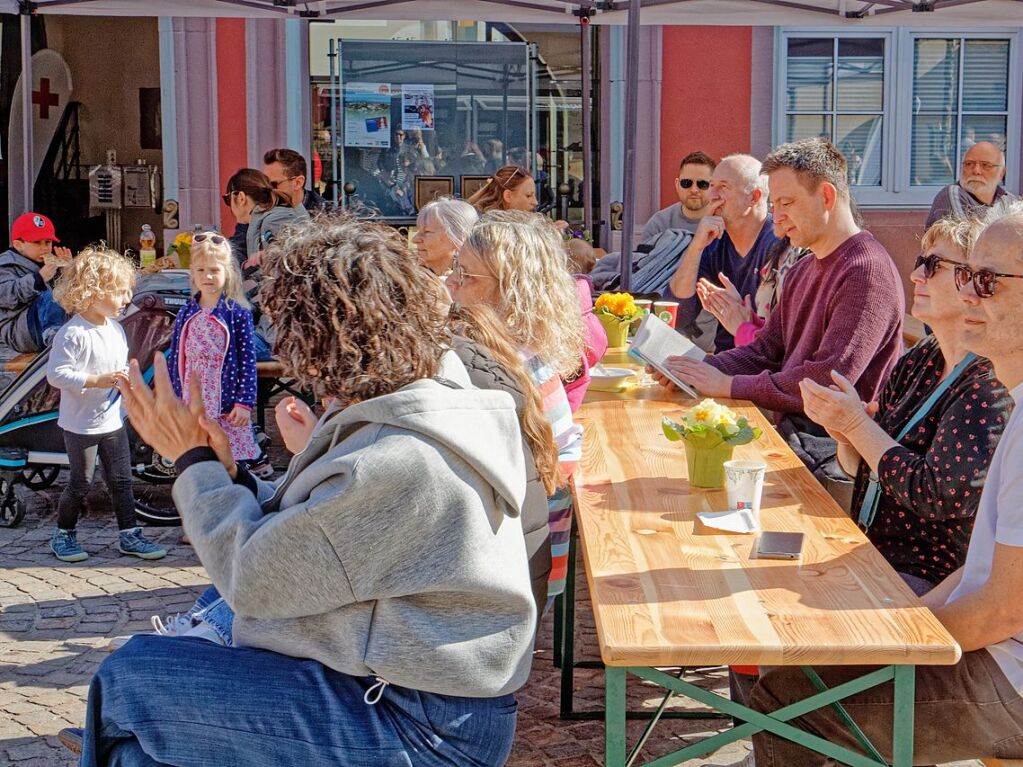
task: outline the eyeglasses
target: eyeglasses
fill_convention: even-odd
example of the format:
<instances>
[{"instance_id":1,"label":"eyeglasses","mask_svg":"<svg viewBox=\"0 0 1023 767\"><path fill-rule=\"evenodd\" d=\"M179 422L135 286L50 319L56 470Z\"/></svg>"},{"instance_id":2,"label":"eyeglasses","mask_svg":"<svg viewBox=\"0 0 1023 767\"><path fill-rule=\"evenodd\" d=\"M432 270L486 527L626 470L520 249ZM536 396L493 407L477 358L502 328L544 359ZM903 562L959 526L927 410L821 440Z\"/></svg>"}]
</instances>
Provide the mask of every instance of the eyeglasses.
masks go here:
<instances>
[{"instance_id":1,"label":"eyeglasses","mask_svg":"<svg viewBox=\"0 0 1023 767\"><path fill-rule=\"evenodd\" d=\"M218 234L212 233L201 233L193 236L192 241L194 243L201 243L208 239L215 245L219 246L226 242L226 238Z\"/></svg>"},{"instance_id":2,"label":"eyeglasses","mask_svg":"<svg viewBox=\"0 0 1023 767\"><path fill-rule=\"evenodd\" d=\"M914 271L922 266L924 267L924 275L926 279L931 279L936 273L939 263L945 263L952 264L953 268L962 264L961 263L933 254L918 255L915 262Z\"/></svg>"},{"instance_id":3,"label":"eyeglasses","mask_svg":"<svg viewBox=\"0 0 1023 767\"><path fill-rule=\"evenodd\" d=\"M968 169L974 167L983 172L989 172L997 168L1001 168L1003 166L998 163L993 163L985 161L973 160L963 160L963 168Z\"/></svg>"},{"instance_id":4,"label":"eyeglasses","mask_svg":"<svg viewBox=\"0 0 1023 767\"><path fill-rule=\"evenodd\" d=\"M696 180L685 178L678 179L679 185L684 189L689 189L695 184L699 190L707 190L710 186L710 182L707 180Z\"/></svg>"},{"instance_id":5,"label":"eyeglasses","mask_svg":"<svg viewBox=\"0 0 1023 767\"><path fill-rule=\"evenodd\" d=\"M279 186L287 181L291 181L298 177L294 176L292 177L288 177L282 180L276 181L270 181L270 185L272 189L277 190Z\"/></svg>"},{"instance_id":6,"label":"eyeglasses","mask_svg":"<svg viewBox=\"0 0 1023 767\"><path fill-rule=\"evenodd\" d=\"M233 197L238 191L230 191L222 194L222 200L226 206L230 207Z\"/></svg>"},{"instance_id":7,"label":"eyeglasses","mask_svg":"<svg viewBox=\"0 0 1023 767\"><path fill-rule=\"evenodd\" d=\"M979 298L987 298L994 295L997 281L1002 278L1012 278L1023 279L1023 274L999 273L984 269L975 271L963 264L955 266L954 273L955 283L960 290L972 281L974 290Z\"/></svg>"},{"instance_id":8,"label":"eyeglasses","mask_svg":"<svg viewBox=\"0 0 1023 767\"><path fill-rule=\"evenodd\" d=\"M449 280L457 283L461 285L465 284L466 280L470 278L485 279L489 278L494 279L493 275L477 274L469 273L462 267L457 258L453 258Z\"/></svg>"}]
</instances>

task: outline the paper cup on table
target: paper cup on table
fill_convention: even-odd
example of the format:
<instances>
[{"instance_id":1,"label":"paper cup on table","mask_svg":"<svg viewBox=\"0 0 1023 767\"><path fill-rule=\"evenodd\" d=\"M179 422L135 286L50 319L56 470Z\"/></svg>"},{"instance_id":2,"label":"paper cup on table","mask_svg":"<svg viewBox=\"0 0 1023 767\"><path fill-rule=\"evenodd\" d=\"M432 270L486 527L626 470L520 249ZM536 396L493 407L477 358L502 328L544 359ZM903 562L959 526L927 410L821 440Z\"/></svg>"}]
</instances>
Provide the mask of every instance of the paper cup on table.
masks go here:
<instances>
[{"instance_id":1,"label":"paper cup on table","mask_svg":"<svg viewBox=\"0 0 1023 767\"><path fill-rule=\"evenodd\" d=\"M766 463L758 460L729 460L724 463L725 487L730 510L748 510L756 527L760 527L760 512L762 493L766 469Z\"/></svg>"},{"instance_id":2,"label":"paper cup on table","mask_svg":"<svg viewBox=\"0 0 1023 767\"><path fill-rule=\"evenodd\" d=\"M676 325L679 304L677 302L665 301L653 303L653 313L660 319L674 329Z\"/></svg>"}]
</instances>

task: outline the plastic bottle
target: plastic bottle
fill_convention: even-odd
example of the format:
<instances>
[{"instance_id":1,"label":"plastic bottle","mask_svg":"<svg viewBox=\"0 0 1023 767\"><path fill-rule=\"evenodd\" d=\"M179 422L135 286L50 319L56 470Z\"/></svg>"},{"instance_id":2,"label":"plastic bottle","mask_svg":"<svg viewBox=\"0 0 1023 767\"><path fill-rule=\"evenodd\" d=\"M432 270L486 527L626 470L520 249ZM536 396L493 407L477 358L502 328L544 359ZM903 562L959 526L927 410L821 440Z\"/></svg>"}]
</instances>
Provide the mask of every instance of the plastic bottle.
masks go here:
<instances>
[{"instance_id":1,"label":"plastic bottle","mask_svg":"<svg viewBox=\"0 0 1023 767\"><path fill-rule=\"evenodd\" d=\"M149 224L143 224L140 236L140 266L144 268L155 263L157 257L156 248L157 239L155 234Z\"/></svg>"}]
</instances>

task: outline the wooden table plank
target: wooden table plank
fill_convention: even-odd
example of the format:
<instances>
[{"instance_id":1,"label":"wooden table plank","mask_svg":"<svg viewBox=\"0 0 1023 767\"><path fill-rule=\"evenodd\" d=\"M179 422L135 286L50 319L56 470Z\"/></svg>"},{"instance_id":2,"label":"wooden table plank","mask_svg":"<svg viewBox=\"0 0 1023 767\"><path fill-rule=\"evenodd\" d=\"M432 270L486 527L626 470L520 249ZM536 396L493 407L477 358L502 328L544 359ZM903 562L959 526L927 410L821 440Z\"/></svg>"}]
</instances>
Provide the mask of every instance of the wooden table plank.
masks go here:
<instances>
[{"instance_id":1,"label":"wooden table plank","mask_svg":"<svg viewBox=\"0 0 1023 767\"><path fill-rule=\"evenodd\" d=\"M765 430L759 442L736 449L736 458L763 458L768 463L761 522L766 530L803 531L806 537L802 562L751 559L754 536L711 531L696 520L696 512L726 509L725 493L689 487L683 447L662 437L659 423L663 414L678 418L693 403L658 387L639 388L621 396L591 392L576 418L585 428L583 459L574 477L579 528L602 657L607 665L632 666L715 664L955 664L960 650L935 617L919 601L789 449L763 415L748 403L730 403Z\"/></svg>"}]
</instances>

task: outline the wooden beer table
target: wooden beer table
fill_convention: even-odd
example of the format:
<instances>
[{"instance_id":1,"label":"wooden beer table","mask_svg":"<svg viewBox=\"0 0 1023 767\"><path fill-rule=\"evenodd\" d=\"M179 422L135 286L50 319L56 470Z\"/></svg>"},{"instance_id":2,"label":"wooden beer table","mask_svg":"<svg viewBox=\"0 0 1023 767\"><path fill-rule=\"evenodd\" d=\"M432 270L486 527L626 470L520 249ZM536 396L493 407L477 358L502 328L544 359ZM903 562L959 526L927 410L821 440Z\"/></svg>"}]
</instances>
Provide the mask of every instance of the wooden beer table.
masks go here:
<instances>
[{"instance_id":1,"label":"wooden beer table","mask_svg":"<svg viewBox=\"0 0 1023 767\"><path fill-rule=\"evenodd\" d=\"M626 750L626 678L631 674L697 701L743 723L649 763L661 767L705 755L732 742L765 730L857 767L886 763L849 718L844 718L871 758L831 743L787 724L803 714L827 706L839 707L841 698L895 680L893 765L912 765L915 665L953 665L961 656L960 648L787 446L764 415L749 403L721 399L764 430L759 441L735 449L735 458L763 459L768 465L761 511L761 529L802 532L805 537L801 561L755 559L755 536L712 531L697 520L697 512L726 510L725 491L695 489L688 484L684 447L663 437L660 425L663 414L678 420L695 401L659 387L639 387L620 395L591 392L575 419L584 426L583 458L573 478L578 529L605 676L606 765L616 767L633 763ZM820 693L766 716L656 668L727 665L802 666ZM873 665L883 668L828 690L811 668L815 665ZM626 358L612 350L604 364L622 366Z\"/></svg>"}]
</instances>

